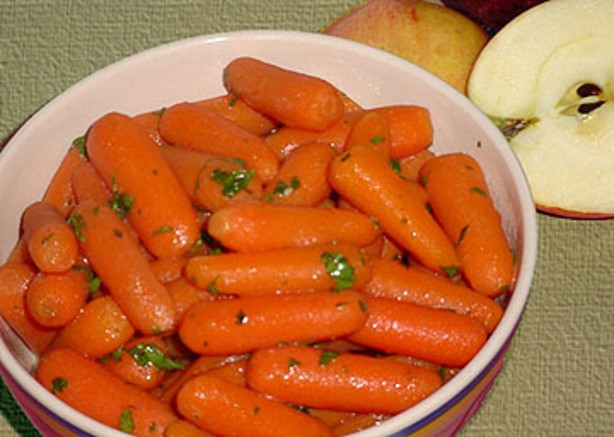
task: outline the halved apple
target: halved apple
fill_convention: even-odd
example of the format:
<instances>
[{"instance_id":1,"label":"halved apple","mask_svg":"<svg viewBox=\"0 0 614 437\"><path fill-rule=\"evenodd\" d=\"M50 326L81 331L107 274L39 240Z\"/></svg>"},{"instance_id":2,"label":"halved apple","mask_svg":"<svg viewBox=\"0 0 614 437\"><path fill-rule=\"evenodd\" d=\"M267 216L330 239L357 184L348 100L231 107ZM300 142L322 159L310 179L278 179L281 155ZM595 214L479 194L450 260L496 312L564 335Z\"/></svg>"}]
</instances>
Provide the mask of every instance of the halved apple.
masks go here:
<instances>
[{"instance_id":1,"label":"halved apple","mask_svg":"<svg viewBox=\"0 0 614 437\"><path fill-rule=\"evenodd\" d=\"M552 214L577 218L595 218L614 217L614 25L614 0L551 0L530 9L511 21L490 40L477 59L468 82L468 97L497 123L508 138L527 175L538 209Z\"/></svg>"}]
</instances>

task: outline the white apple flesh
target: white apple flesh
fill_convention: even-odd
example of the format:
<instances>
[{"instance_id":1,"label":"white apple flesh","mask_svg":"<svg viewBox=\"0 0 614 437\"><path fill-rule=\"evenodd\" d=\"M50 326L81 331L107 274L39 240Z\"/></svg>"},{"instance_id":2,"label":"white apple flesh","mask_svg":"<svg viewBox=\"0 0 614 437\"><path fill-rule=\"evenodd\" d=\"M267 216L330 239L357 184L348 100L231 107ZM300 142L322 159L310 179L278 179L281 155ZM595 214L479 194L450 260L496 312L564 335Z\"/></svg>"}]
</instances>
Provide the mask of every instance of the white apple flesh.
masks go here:
<instances>
[{"instance_id":1,"label":"white apple flesh","mask_svg":"<svg viewBox=\"0 0 614 437\"><path fill-rule=\"evenodd\" d=\"M555 214L579 218L598 218L614 216L614 24L614 0L550 0L529 10L510 22L490 40L477 59L468 82L468 97L496 122L526 122L509 136L509 141L524 168L538 208Z\"/></svg>"}]
</instances>

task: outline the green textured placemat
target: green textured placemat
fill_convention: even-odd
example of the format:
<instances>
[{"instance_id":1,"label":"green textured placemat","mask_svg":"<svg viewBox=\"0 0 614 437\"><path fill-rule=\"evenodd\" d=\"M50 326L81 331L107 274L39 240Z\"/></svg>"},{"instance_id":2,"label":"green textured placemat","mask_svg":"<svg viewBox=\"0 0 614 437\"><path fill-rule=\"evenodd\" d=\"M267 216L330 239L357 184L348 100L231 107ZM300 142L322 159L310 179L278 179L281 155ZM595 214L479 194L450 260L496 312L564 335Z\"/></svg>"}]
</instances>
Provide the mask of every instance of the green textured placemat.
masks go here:
<instances>
[{"instance_id":1,"label":"green textured placemat","mask_svg":"<svg viewBox=\"0 0 614 437\"><path fill-rule=\"evenodd\" d=\"M559 219L539 214L538 218L539 250L537 269L527 310L503 371L483 406L463 433L468 436L601 436L614 434L614 377L609 365L614 354L614 220L587 222ZM156 0L152 1L80 1L0 0L0 137L4 137L24 119L42 105L68 87L98 69L141 50L174 40L214 32L248 29L279 29L317 31L332 19L359 1L306 0L288 1L261 0L221 1ZM0 436L37 436L4 386L0 385Z\"/></svg>"}]
</instances>

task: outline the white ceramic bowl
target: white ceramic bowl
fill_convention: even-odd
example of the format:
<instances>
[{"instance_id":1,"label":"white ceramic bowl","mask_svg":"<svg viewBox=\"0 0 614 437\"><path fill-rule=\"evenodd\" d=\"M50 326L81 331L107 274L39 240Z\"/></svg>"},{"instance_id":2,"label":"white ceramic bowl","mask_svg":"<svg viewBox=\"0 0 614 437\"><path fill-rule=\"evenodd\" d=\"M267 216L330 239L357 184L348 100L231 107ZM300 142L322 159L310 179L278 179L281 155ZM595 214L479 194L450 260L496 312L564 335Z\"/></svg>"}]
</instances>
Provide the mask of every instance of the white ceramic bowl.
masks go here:
<instances>
[{"instance_id":1,"label":"white ceramic bowl","mask_svg":"<svg viewBox=\"0 0 614 437\"><path fill-rule=\"evenodd\" d=\"M535 264L537 240L533 202L521 167L500 133L488 119L461 94L431 74L397 57L361 44L319 34L279 31L245 31L199 37L180 41L142 52L103 69L68 89L35 114L14 136L0 155L0 203L0 262L6 259L17 239L20 214L28 204L40 198L72 140L83 134L93 121L111 110L134 114L166 106L182 100L195 100L223 93L221 69L233 58L248 55L323 78L334 84L364 107L399 103L424 105L431 111L435 134L433 150L437 152L464 151L474 156L484 169L496 204L503 217L505 230L518 259L519 275L513 295L499 325L477 356L454 378L434 394L416 406L376 427L359 433L363 437L418 434L450 435L459 430L476 411L499 371L526 304ZM65 405L36 382L11 352L3 335L0 345L0 368L7 384L28 416L44 435L103 435L109 437L126 435L100 424Z\"/></svg>"}]
</instances>

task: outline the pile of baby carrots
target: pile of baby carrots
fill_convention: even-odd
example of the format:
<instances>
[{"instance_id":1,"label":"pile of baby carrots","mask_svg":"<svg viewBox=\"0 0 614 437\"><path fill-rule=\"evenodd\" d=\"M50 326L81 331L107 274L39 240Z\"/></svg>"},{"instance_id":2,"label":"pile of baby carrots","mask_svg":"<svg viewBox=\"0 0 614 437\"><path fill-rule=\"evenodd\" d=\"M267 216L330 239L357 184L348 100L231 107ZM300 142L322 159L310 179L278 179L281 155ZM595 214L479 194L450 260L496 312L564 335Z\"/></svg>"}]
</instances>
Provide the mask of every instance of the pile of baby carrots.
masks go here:
<instances>
[{"instance_id":1,"label":"pile of baby carrots","mask_svg":"<svg viewBox=\"0 0 614 437\"><path fill-rule=\"evenodd\" d=\"M24 210L18 243L6 263L0 266L0 313L41 358L35 378L61 400L98 421L125 432L142 436L340 436L373 426L430 396L475 356L500 321L506 297L514 290L515 262L479 163L466 153L433 154L433 128L428 109L414 104L364 108L326 80L248 57L233 59L223 71L225 94L132 116L115 112L101 116L72 144L42 199Z\"/></svg>"}]
</instances>

